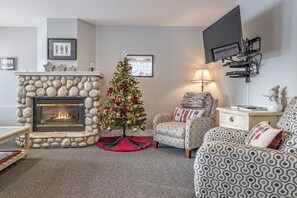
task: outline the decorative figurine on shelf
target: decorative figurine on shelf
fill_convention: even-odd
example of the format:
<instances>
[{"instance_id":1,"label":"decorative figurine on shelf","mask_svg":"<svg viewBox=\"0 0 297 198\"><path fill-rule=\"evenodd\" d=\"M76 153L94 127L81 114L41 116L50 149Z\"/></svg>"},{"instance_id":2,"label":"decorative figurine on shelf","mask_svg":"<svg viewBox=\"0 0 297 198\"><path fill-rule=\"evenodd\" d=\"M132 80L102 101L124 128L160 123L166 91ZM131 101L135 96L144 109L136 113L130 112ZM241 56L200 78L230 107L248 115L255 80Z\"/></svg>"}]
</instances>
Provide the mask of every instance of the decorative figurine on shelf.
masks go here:
<instances>
[{"instance_id":1,"label":"decorative figurine on shelf","mask_svg":"<svg viewBox=\"0 0 297 198\"><path fill-rule=\"evenodd\" d=\"M66 70L69 71L76 71L76 66L75 68L72 64L72 66L67 68Z\"/></svg>"},{"instance_id":2,"label":"decorative figurine on shelf","mask_svg":"<svg viewBox=\"0 0 297 198\"><path fill-rule=\"evenodd\" d=\"M93 73L95 66L95 62L94 61L90 61L89 70L90 71L92 71Z\"/></svg>"},{"instance_id":3,"label":"decorative figurine on shelf","mask_svg":"<svg viewBox=\"0 0 297 198\"><path fill-rule=\"evenodd\" d=\"M65 71L66 70L66 66L62 64L59 66L55 67L54 71Z\"/></svg>"},{"instance_id":4,"label":"decorative figurine on shelf","mask_svg":"<svg viewBox=\"0 0 297 198\"><path fill-rule=\"evenodd\" d=\"M269 90L268 91L268 95L264 94L263 95L264 97L268 97L269 99L269 104L267 105L267 109L268 111L277 112L282 111L283 105L282 107L281 100L281 96L279 90L280 86L278 85L274 87Z\"/></svg>"},{"instance_id":5,"label":"decorative figurine on shelf","mask_svg":"<svg viewBox=\"0 0 297 198\"><path fill-rule=\"evenodd\" d=\"M55 67L56 66L52 65L52 63L48 61L47 64L43 65L43 66L45 69L45 71L53 71Z\"/></svg>"}]
</instances>

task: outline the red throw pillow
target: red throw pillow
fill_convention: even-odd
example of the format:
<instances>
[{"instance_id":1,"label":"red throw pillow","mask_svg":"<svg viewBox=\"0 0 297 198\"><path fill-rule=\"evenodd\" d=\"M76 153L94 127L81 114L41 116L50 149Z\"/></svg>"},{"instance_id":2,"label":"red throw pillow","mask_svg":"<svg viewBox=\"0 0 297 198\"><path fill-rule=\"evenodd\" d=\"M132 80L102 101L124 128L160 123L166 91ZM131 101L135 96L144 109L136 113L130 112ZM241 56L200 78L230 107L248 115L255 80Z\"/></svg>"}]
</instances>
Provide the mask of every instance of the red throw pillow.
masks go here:
<instances>
[{"instance_id":1,"label":"red throw pillow","mask_svg":"<svg viewBox=\"0 0 297 198\"><path fill-rule=\"evenodd\" d=\"M275 149L278 148L281 142L282 136L282 130L278 129L273 129L275 128L271 127L269 122L267 121L262 121L253 128L250 132L246 139L246 144L254 146L267 148L271 148Z\"/></svg>"},{"instance_id":2,"label":"red throw pillow","mask_svg":"<svg viewBox=\"0 0 297 198\"><path fill-rule=\"evenodd\" d=\"M204 109L188 109L176 107L175 112L173 117L173 121L184 122L185 122L190 119L194 117L202 117L203 113L204 113Z\"/></svg>"}]
</instances>

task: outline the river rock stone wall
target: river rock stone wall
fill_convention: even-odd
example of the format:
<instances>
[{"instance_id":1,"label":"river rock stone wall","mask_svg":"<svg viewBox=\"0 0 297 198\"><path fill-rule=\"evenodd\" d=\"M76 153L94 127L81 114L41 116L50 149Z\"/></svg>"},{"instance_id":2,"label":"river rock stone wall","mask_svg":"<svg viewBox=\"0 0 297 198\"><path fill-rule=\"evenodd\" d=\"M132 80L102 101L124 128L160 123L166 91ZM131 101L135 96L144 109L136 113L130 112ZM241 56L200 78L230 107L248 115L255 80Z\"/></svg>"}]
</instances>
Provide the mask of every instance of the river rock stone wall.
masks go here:
<instances>
[{"instance_id":1,"label":"river rock stone wall","mask_svg":"<svg viewBox=\"0 0 297 198\"><path fill-rule=\"evenodd\" d=\"M31 147L34 148L81 147L94 144L98 141L100 135L98 128L98 115L101 110L101 76L70 76L30 75L23 76L18 76L18 86L17 91L18 101L18 108L17 113L19 126L33 126L33 97L85 97L85 131L79 132L46 132L38 133L33 131L31 134ZM19 137L16 141L17 145L22 147L24 144L24 137Z\"/></svg>"}]
</instances>

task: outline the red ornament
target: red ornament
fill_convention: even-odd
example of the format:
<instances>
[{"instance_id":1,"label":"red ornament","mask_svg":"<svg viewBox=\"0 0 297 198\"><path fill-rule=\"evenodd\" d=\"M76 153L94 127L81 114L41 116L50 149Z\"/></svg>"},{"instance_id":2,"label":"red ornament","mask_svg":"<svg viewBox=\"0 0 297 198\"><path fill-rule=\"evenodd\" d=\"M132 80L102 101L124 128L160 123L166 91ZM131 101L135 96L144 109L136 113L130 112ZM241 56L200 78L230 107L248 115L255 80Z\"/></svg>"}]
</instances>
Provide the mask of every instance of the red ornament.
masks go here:
<instances>
[{"instance_id":1,"label":"red ornament","mask_svg":"<svg viewBox=\"0 0 297 198\"><path fill-rule=\"evenodd\" d=\"M120 104L121 102L121 100L119 99L115 99L114 102L116 104Z\"/></svg>"},{"instance_id":2,"label":"red ornament","mask_svg":"<svg viewBox=\"0 0 297 198\"><path fill-rule=\"evenodd\" d=\"M111 112L115 110L111 107L109 110Z\"/></svg>"},{"instance_id":3,"label":"red ornament","mask_svg":"<svg viewBox=\"0 0 297 198\"><path fill-rule=\"evenodd\" d=\"M106 109L105 108L104 113L108 113L108 109Z\"/></svg>"},{"instance_id":4,"label":"red ornament","mask_svg":"<svg viewBox=\"0 0 297 198\"><path fill-rule=\"evenodd\" d=\"M126 111L130 111L131 109L131 107L130 106L126 106Z\"/></svg>"},{"instance_id":5,"label":"red ornament","mask_svg":"<svg viewBox=\"0 0 297 198\"><path fill-rule=\"evenodd\" d=\"M132 66L130 66L129 65L128 70L132 70Z\"/></svg>"}]
</instances>

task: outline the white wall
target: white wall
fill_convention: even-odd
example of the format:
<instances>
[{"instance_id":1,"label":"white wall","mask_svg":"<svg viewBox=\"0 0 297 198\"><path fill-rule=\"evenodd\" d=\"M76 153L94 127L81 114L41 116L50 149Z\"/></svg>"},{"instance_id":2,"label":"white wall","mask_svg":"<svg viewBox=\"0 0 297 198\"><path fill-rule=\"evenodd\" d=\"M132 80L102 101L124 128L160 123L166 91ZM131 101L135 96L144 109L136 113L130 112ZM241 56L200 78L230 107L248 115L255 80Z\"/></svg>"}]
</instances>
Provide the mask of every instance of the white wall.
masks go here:
<instances>
[{"instance_id":1,"label":"white wall","mask_svg":"<svg viewBox=\"0 0 297 198\"><path fill-rule=\"evenodd\" d=\"M268 89L280 84L281 88L286 87L286 100L283 101L284 104L293 97L297 95L297 88L296 90L297 79L295 76L297 73L296 59L297 49L297 41L296 37L297 33L297 16L296 12L297 8L297 1L287 0L263 0L259 1L255 0L251 0L247 1L243 0L239 0L238 2L240 6L243 24L243 33L246 38L253 38L259 35L262 39L262 45L263 61L260 70L260 74L253 78L251 78L251 82L247 84L244 79L230 79L223 76L225 72L231 70L222 67L222 63L218 63L211 65L214 69L216 80L216 85L213 87L216 95L220 98L221 106L232 104L245 104L249 103L254 105L265 106L267 102L267 98L263 97L262 94L267 93Z\"/></svg>"},{"instance_id":2,"label":"white wall","mask_svg":"<svg viewBox=\"0 0 297 198\"><path fill-rule=\"evenodd\" d=\"M37 56L37 29L32 27L23 27L19 28L13 27L0 27L0 57L17 57L17 69L13 71L6 71L0 70L0 77L1 81L0 86L0 125L17 125L17 118L16 114L17 108L17 97L16 93L17 87L17 78L14 74L14 71L32 70L36 70Z\"/></svg>"},{"instance_id":3,"label":"white wall","mask_svg":"<svg viewBox=\"0 0 297 198\"><path fill-rule=\"evenodd\" d=\"M143 99L147 115L147 128L152 128L152 119L157 113L166 112L173 112L175 107L178 105L183 95L187 91L200 91L200 85L190 82L194 74L195 69L202 67L204 62L203 55L201 27L149 27L105 26L97 26L96 54L97 70L101 71L104 75L103 84L103 96L105 96L107 87L109 82L112 78L116 69L117 62L122 59L123 50L131 54L150 54L154 55L154 78L138 78L140 82L139 87L143 94Z\"/></svg>"},{"instance_id":4,"label":"white wall","mask_svg":"<svg viewBox=\"0 0 297 198\"><path fill-rule=\"evenodd\" d=\"M77 70L82 71L88 71L89 67L91 61L96 61L96 26L94 25L78 19L77 24L77 47L78 45L77 52Z\"/></svg>"},{"instance_id":5,"label":"white wall","mask_svg":"<svg viewBox=\"0 0 297 198\"><path fill-rule=\"evenodd\" d=\"M43 64L44 66L47 62L47 21L46 19L44 20L38 24L37 29L37 71L44 71L44 69Z\"/></svg>"}]
</instances>

